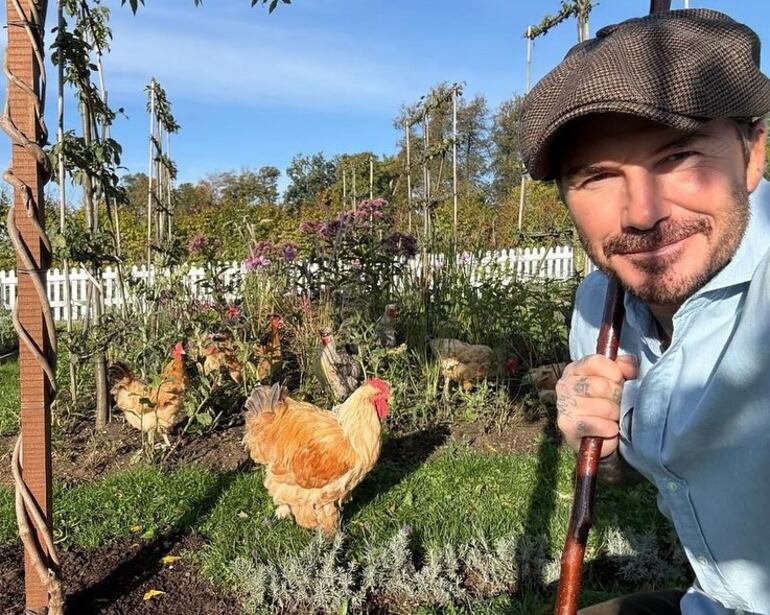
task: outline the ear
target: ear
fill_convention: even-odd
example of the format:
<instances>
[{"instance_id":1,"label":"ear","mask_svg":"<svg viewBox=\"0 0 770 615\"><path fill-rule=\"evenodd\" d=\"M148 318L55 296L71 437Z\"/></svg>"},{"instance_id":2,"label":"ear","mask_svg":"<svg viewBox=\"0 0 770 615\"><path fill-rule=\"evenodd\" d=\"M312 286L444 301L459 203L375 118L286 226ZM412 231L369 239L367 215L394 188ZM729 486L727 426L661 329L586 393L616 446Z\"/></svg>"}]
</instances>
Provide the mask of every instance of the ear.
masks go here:
<instances>
[{"instance_id":1,"label":"ear","mask_svg":"<svg viewBox=\"0 0 770 615\"><path fill-rule=\"evenodd\" d=\"M763 176L765 165L767 130L764 121L758 121L752 131L747 172L746 173L746 186L749 193L755 190Z\"/></svg>"}]
</instances>

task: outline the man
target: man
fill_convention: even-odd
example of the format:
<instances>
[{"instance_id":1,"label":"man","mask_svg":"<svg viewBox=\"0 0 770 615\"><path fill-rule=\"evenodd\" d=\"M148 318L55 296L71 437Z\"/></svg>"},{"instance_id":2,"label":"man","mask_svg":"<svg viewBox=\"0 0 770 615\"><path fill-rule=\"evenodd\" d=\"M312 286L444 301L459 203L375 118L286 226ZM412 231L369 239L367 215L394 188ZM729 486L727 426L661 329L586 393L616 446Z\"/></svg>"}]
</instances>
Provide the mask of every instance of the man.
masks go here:
<instances>
[{"instance_id":1,"label":"man","mask_svg":"<svg viewBox=\"0 0 770 615\"><path fill-rule=\"evenodd\" d=\"M533 179L555 179L586 250L601 271L588 276L578 290L570 340L572 362L557 385L559 426L567 443L577 451L582 436L603 437L600 475L615 481L641 474L659 489L659 508L671 519L697 578L688 592L672 591L630 596L580 611L589 615L770 613L770 380L766 373L770 352L770 184L762 179L766 130L761 117L770 111L770 81L759 70L759 40L750 29L713 10L680 10L634 19L598 31L596 38L580 44L527 95L521 127L522 154ZM616 278L626 289L626 313L616 362L594 354L608 276Z\"/></svg>"}]
</instances>

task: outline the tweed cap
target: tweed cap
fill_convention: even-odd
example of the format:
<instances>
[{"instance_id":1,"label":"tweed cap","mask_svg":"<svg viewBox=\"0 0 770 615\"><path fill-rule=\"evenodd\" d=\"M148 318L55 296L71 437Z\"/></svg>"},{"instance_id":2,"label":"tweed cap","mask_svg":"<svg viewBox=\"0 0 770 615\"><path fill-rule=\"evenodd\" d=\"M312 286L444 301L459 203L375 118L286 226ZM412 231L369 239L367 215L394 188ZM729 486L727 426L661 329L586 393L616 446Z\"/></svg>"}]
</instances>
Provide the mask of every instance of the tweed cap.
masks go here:
<instances>
[{"instance_id":1,"label":"tweed cap","mask_svg":"<svg viewBox=\"0 0 770 615\"><path fill-rule=\"evenodd\" d=\"M694 131L706 120L718 118L756 118L770 111L770 81L760 70L760 40L750 28L717 11L702 9L686 9L656 13L599 29L595 37L573 47L562 62L542 79L524 99L520 127L520 148L527 170L534 179L553 179L558 158L554 147L559 131L573 119L596 113L613 112L639 116L686 131Z\"/></svg>"}]
</instances>

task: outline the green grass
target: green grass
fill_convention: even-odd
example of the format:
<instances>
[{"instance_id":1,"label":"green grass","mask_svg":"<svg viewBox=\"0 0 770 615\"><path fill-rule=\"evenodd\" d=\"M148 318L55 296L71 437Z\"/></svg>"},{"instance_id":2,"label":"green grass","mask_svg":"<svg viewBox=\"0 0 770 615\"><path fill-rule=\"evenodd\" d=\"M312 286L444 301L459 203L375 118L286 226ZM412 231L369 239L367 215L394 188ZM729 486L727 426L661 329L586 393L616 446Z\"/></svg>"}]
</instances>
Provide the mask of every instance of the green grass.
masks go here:
<instances>
[{"instance_id":1,"label":"green grass","mask_svg":"<svg viewBox=\"0 0 770 615\"><path fill-rule=\"evenodd\" d=\"M0 436L11 435L18 432L19 396L19 382L18 361L10 361L5 363L0 364Z\"/></svg>"},{"instance_id":2,"label":"green grass","mask_svg":"<svg viewBox=\"0 0 770 615\"><path fill-rule=\"evenodd\" d=\"M417 555L449 546L461 550L463 545L527 535L542 538L546 558L558 559L564 539L571 502L572 453L543 442L535 455L505 454L489 456L449 443L428 463L417 464L407 459L380 463L356 491L344 512L345 539L338 564L344 567L365 561L368 553L382 549L405 525L411 527L409 546ZM142 466L90 483L55 488L54 501L56 536L62 548L91 548L115 539L133 535L150 538L177 530L201 532L209 544L195 555L208 578L232 588L234 561L253 558L285 567L315 540L314 535L285 520L274 520L272 504L262 485L262 471L255 469L246 473L216 473L193 467L166 473L153 466ZM655 509L653 489L641 486L625 490L602 488L597 499L597 517L586 554L589 561L606 548L613 528L622 527L625 532L654 532L664 540L668 535L668 525ZM547 613L551 598L538 591L525 592L514 599L502 595L454 609L424 610L420 613ZM16 532L10 490L1 490L0 495L0 545L14 541ZM586 587L589 602L592 590L595 601L613 593L615 585L611 582Z\"/></svg>"}]
</instances>

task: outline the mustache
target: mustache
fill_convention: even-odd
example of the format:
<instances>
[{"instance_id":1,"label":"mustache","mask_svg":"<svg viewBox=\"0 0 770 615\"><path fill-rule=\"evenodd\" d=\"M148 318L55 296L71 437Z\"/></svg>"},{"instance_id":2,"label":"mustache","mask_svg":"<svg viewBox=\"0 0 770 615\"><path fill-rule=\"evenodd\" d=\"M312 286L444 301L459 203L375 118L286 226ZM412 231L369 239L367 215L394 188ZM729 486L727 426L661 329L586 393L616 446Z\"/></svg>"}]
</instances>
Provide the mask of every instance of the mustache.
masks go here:
<instances>
[{"instance_id":1,"label":"mustache","mask_svg":"<svg viewBox=\"0 0 770 615\"><path fill-rule=\"evenodd\" d=\"M695 234L700 233L710 236L713 230L711 222L705 218L698 218L690 220L674 221L670 220L662 221L651 229L643 231L629 230L607 239L603 244L603 250L605 257L609 259L612 255L634 253L654 250L682 240Z\"/></svg>"}]
</instances>

